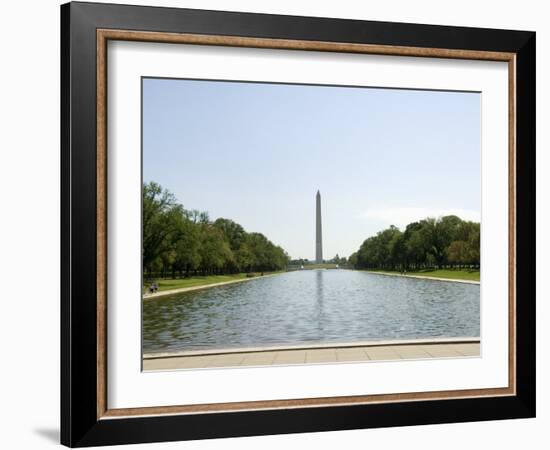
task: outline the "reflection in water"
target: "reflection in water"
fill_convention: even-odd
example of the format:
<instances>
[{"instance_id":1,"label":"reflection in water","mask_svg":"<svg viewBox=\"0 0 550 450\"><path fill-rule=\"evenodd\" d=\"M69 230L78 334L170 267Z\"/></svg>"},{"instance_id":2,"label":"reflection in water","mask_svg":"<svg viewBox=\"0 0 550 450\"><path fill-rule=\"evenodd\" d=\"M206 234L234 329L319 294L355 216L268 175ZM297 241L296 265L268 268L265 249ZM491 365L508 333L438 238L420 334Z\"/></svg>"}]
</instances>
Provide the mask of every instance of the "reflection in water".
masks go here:
<instances>
[{"instance_id":1,"label":"reflection in water","mask_svg":"<svg viewBox=\"0 0 550 450\"><path fill-rule=\"evenodd\" d=\"M143 304L143 347L145 352L176 350L310 343L423 338L438 337L479 336L480 288L476 285L384 276L345 270L303 270L204 290L145 300Z\"/></svg>"},{"instance_id":2,"label":"reflection in water","mask_svg":"<svg viewBox=\"0 0 550 450\"><path fill-rule=\"evenodd\" d=\"M324 326L325 321L323 315L323 274L326 270L315 270L316 274L316 289L317 311L317 328L319 337L324 335Z\"/></svg>"}]
</instances>

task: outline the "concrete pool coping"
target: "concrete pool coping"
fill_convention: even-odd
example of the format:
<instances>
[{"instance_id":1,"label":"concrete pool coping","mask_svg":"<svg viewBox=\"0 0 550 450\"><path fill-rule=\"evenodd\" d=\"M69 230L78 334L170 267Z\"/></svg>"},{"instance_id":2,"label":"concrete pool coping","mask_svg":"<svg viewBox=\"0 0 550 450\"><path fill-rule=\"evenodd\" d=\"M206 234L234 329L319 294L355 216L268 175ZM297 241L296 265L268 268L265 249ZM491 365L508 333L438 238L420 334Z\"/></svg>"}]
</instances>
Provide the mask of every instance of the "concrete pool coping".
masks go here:
<instances>
[{"instance_id":1,"label":"concrete pool coping","mask_svg":"<svg viewBox=\"0 0 550 450\"><path fill-rule=\"evenodd\" d=\"M143 360L160 359L193 356L205 356L250 353L259 353L302 350L344 349L350 349L364 347L373 347L390 348L396 346L432 345L451 344L480 344L480 337L462 337L460 338L411 339L405 340L391 340L369 341L348 342L329 344L325 343L321 344L306 344L253 347L228 348L222 349L181 351L150 353L143 353Z\"/></svg>"},{"instance_id":2,"label":"concrete pool coping","mask_svg":"<svg viewBox=\"0 0 550 450\"><path fill-rule=\"evenodd\" d=\"M225 353L219 353L219 349L210 353L184 352L150 356L142 359L142 371L165 371L195 369L240 368L287 366L302 364L362 363L375 362L391 362L407 360L426 360L468 358L481 357L481 348L479 338L456 338L435 340L421 339L410 341L393 341L389 344L385 344L380 341L366 345L362 343L334 346L287 346L281 347L242 349L230 349Z\"/></svg>"}]
</instances>

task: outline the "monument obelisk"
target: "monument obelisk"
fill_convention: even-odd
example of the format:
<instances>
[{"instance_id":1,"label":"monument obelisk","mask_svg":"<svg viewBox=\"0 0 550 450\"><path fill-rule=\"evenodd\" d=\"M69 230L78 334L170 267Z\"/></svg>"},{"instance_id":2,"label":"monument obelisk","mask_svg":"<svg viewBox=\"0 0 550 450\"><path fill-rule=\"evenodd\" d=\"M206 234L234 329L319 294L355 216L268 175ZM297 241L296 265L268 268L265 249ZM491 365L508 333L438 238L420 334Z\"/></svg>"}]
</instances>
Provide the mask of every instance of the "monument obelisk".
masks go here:
<instances>
[{"instance_id":1,"label":"monument obelisk","mask_svg":"<svg viewBox=\"0 0 550 450\"><path fill-rule=\"evenodd\" d=\"M321 210L321 195L318 189L316 196L316 264L324 263L323 262L322 237L322 233Z\"/></svg>"}]
</instances>

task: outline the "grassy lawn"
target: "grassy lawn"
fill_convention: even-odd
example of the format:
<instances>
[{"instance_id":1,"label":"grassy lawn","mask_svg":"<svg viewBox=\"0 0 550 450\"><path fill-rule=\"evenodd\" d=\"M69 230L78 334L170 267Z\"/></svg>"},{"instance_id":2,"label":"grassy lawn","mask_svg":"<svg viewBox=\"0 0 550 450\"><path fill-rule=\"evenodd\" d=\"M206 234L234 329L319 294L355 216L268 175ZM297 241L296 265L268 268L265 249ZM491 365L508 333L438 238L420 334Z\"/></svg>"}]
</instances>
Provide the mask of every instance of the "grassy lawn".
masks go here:
<instances>
[{"instance_id":1,"label":"grassy lawn","mask_svg":"<svg viewBox=\"0 0 550 450\"><path fill-rule=\"evenodd\" d=\"M201 276L197 276L181 279L159 279L155 280L159 286L159 291L163 291L177 289L190 287L201 286L217 283L242 279L247 278L245 273L240 273L236 274ZM150 284L146 282L144 289L148 290ZM254 273L254 276L260 276L260 273Z\"/></svg>"},{"instance_id":2,"label":"grassy lawn","mask_svg":"<svg viewBox=\"0 0 550 450\"><path fill-rule=\"evenodd\" d=\"M475 281L480 281L480 270L470 269L423 269L425 270L413 271L408 271L406 275L414 275L430 277L453 279ZM391 273L395 273L397 274L401 272L396 271L392 272L383 270L370 270L374 272Z\"/></svg>"}]
</instances>

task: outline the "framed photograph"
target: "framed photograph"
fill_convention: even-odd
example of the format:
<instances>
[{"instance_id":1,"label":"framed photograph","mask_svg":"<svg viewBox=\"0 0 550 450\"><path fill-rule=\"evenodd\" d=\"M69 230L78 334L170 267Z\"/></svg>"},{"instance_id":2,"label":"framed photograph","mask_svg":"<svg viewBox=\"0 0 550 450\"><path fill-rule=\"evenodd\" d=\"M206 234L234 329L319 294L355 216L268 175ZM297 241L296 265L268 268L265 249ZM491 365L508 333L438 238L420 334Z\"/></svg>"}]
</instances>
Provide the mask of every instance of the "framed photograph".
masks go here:
<instances>
[{"instance_id":1,"label":"framed photograph","mask_svg":"<svg viewBox=\"0 0 550 450\"><path fill-rule=\"evenodd\" d=\"M535 417L535 32L86 3L71 3L61 6L62 278L61 319L61 441L70 447Z\"/></svg>"}]
</instances>

